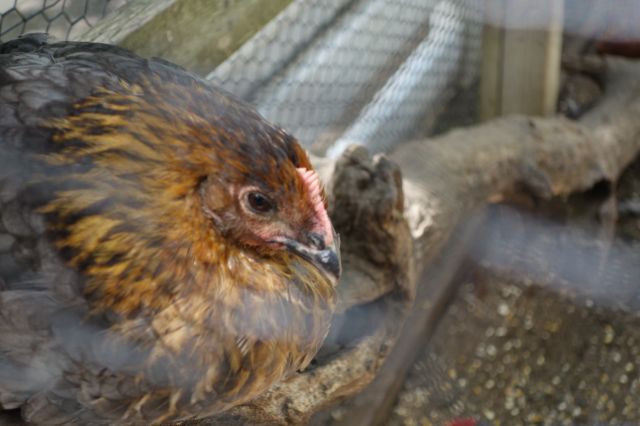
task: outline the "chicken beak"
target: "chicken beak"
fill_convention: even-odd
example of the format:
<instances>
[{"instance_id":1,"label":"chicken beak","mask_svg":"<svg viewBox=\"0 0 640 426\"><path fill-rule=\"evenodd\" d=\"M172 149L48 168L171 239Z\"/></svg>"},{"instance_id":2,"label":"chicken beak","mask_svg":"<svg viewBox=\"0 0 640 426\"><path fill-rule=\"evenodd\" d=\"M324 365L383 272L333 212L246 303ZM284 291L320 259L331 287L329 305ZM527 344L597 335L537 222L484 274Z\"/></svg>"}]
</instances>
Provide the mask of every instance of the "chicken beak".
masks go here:
<instances>
[{"instance_id":1,"label":"chicken beak","mask_svg":"<svg viewBox=\"0 0 640 426\"><path fill-rule=\"evenodd\" d=\"M311 262L323 272L335 286L339 280L341 273L340 242L338 236L332 228L333 236L332 243L327 245L324 238L320 235L315 233L306 233L304 239L308 242L304 243L293 239L283 238L280 242L285 245L287 249Z\"/></svg>"}]
</instances>

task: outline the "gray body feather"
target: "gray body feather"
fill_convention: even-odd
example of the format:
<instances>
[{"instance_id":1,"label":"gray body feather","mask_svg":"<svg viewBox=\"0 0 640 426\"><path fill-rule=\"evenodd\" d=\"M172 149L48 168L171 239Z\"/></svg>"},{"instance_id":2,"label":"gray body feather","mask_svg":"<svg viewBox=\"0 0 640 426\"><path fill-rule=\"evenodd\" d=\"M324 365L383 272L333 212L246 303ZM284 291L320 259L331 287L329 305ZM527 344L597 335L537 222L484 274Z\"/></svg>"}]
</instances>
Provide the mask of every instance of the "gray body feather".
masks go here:
<instances>
[{"instance_id":1,"label":"gray body feather","mask_svg":"<svg viewBox=\"0 0 640 426\"><path fill-rule=\"evenodd\" d=\"M75 103L91 94L95 88L119 81L134 83L145 74L170 75L179 69L181 77L190 78L187 72L160 60L141 59L122 49L104 45L77 43L46 44L46 35L32 35L0 45L0 405L5 409L21 408L24 419L37 424L88 424L92 421L83 407L90 407L120 420L128 407L118 406L118 400L144 391L144 383L133 382L134 369L145 354L118 342L109 341L101 335L105 327L97 319L87 320L88 307L80 291L81 277L65 266L46 233L43 218L34 207L35 200L45 195L27 185L30 176L46 167L32 160L33 156L51 151L51 131L41 124L53 118L64 116ZM132 375L109 375L108 368L117 369L126 362ZM143 421L133 416L127 422Z\"/></svg>"}]
</instances>

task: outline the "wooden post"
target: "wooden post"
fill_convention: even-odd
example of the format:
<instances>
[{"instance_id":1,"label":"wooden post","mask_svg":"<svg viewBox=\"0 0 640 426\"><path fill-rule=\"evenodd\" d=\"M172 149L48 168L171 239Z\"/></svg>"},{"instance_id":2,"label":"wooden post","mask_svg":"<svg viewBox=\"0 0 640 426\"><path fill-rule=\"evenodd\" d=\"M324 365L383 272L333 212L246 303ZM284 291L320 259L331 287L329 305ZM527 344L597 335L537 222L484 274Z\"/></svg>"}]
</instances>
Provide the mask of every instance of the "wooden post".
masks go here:
<instances>
[{"instance_id":1,"label":"wooden post","mask_svg":"<svg viewBox=\"0 0 640 426\"><path fill-rule=\"evenodd\" d=\"M120 45L146 57L161 57L204 75L212 71L218 64L222 62L287 6L292 0L149 0L136 0L126 4L113 15L100 22L80 38L83 41L102 42Z\"/></svg>"},{"instance_id":2,"label":"wooden post","mask_svg":"<svg viewBox=\"0 0 640 426\"><path fill-rule=\"evenodd\" d=\"M486 0L486 22L484 38L480 117L485 120L501 115L512 114L549 115L555 112L559 83L562 40L563 0Z\"/></svg>"}]
</instances>

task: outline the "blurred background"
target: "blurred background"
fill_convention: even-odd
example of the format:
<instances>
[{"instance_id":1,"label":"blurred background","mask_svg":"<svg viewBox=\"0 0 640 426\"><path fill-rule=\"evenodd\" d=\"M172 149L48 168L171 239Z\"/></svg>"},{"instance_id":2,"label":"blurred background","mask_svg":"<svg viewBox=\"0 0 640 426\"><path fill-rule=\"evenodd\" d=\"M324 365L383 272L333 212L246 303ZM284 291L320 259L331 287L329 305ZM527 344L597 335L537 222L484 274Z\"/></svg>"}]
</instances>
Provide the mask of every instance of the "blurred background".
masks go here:
<instances>
[{"instance_id":1,"label":"blurred background","mask_svg":"<svg viewBox=\"0 0 640 426\"><path fill-rule=\"evenodd\" d=\"M459 111L451 116L469 123L475 119L476 102L468 91L476 84L479 76L482 32L482 2L478 0L440 1L436 0L360 1L345 0L271 1L215 1L63 0L0 0L0 36L4 41L26 32L45 31L60 40L94 40L99 32L86 32L107 16L125 12L128 22L119 22L121 34L109 34L106 41L115 42L145 55L166 58L197 72L253 104L270 120L284 126L315 153L324 154L329 148L335 156L352 140L376 140L375 150L386 149L406 138L429 134L436 126L437 117L456 95L469 98L458 104ZM137 14L136 22L129 21Z\"/></svg>"},{"instance_id":2,"label":"blurred background","mask_svg":"<svg viewBox=\"0 0 640 426\"><path fill-rule=\"evenodd\" d=\"M336 157L351 143L365 144L372 152L387 152L409 140L423 138L509 114L547 115L560 114L577 120L605 95L603 54L640 57L640 2L633 0L321 0L0 0L0 40L6 41L28 32L48 32L57 40L101 41L118 44L146 56L159 56L178 63L253 104L266 117L296 135L307 149L320 156ZM566 199L493 206L483 215L481 230L466 244L450 286L456 288L432 330L422 338L406 376L399 375L398 391L390 392L391 405L377 423L399 425L550 424L640 424L640 161L634 162L614 185L599 185ZM357 424L348 405L322 413L315 424Z\"/></svg>"},{"instance_id":3,"label":"blurred background","mask_svg":"<svg viewBox=\"0 0 640 426\"><path fill-rule=\"evenodd\" d=\"M237 1L197 0L193 1L107 0L0 0L0 39L7 40L28 32L47 32L57 40L96 40L120 44L148 56L160 56L191 69L255 105L264 116L290 130L314 153L336 156L351 142L363 143L375 151L391 149L395 144L506 113L548 113L555 109L557 92L561 77L558 65L562 48L576 54L591 40L638 40L638 3L633 0L618 0L614 7L602 0L546 0L541 2L493 0L313 0ZM534 77L526 94L536 99L523 106L520 90L511 89L520 78ZM494 67L479 87L483 66ZM506 28L510 34L499 34L494 28Z\"/></svg>"}]
</instances>

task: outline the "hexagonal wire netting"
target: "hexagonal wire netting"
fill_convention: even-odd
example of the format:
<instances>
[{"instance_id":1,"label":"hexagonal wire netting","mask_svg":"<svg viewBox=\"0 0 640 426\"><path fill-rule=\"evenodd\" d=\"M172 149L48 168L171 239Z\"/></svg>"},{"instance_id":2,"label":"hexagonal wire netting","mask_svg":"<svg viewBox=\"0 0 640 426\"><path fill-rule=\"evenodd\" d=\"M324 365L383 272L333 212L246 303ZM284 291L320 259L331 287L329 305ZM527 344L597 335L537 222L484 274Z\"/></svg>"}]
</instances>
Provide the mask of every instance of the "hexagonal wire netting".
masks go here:
<instances>
[{"instance_id":1,"label":"hexagonal wire netting","mask_svg":"<svg viewBox=\"0 0 640 426\"><path fill-rule=\"evenodd\" d=\"M373 0L347 1L308 0L295 2L207 77L255 104L261 113L289 130L314 152L336 156L350 143L363 143L374 151L385 150L405 139L428 134L444 123L436 119L455 96L465 94L474 98L455 103L453 114L448 114L449 125L474 121L476 101L473 86L479 74L482 22L482 0Z\"/></svg>"},{"instance_id":2,"label":"hexagonal wire netting","mask_svg":"<svg viewBox=\"0 0 640 426\"><path fill-rule=\"evenodd\" d=\"M14 38L22 34L32 32L47 32L57 39L73 39L93 26L99 20L126 2L126 0L0 0L0 39L7 40Z\"/></svg>"},{"instance_id":3,"label":"hexagonal wire netting","mask_svg":"<svg viewBox=\"0 0 640 426\"><path fill-rule=\"evenodd\" d=\"M318 154L338 155L349 143L363 143L374 151L387 150L395 144L409 138L428 135L455 125L473 123L476 115L476 98L475 83L479 74L482 21L482 0L295 0L206 77L255 105L262 114L297 136L306 147ZM6 40L26 32L47 31L59 39L75 39L111 11L132 0L0 0L0 39Z\"/></svg>"}]
</instances>

